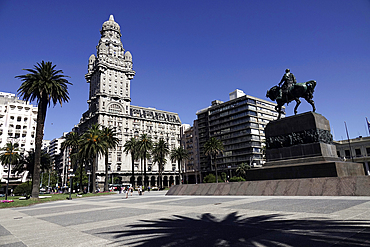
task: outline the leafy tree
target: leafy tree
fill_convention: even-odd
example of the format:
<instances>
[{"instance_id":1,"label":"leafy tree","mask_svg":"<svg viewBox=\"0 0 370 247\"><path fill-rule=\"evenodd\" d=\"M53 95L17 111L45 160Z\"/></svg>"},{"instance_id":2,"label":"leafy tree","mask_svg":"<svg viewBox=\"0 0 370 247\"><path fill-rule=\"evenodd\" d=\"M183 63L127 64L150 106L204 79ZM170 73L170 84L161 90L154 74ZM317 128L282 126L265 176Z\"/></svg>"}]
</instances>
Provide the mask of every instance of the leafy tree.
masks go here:
<instances>
[{"instance_id":1,"label":"leafy tree","mask_svg":"<svg viewBox=\"0 0 370 247\"><path fill-rule=\"evenodd\" d=\"M24 69L30 73L23 75L15 76L22 80L22 84L18 90L18 92L22 99L28 101L37 101L38 107L37 122L35 142L35 167L33 177L32 199L38 199L39 195L40 173L40 167L42 143L44 131L44 125L46 116L47 108L52 102L54 106L59 102L61 106L63 102L69 102L68 89L68 84L72 85L66 78L62 70L55 70L56 65L52 65L52 63L43 61L34 66L34 69Z\"/></svg>"},{"instance_id":2,"label":"leafy tree","mask_svg":"<svg viewBox=\"0 0 370 247\"><path fill-rule=\"evenodd\" d=\"M139 152L138 147L138 142L136 138L132 138L124 144L124 153L125 151L127 155L129 153L131 154L132 170L131 183L134 188L135 186L135 179L134 170L135 166L134 162L138 159Z\"/></svg>"},{"instance_id":3,"label":"leafy tree","mask_svg":"<svg viewBox=\"0 0 370 247\"><path fill-rule=\"evenodd\" d=\"M211 167L214 163L215 167L216 175L216 183L218 183L218 182L217 163L215 162L217 155L221 154L223 152L224 148L224 147L221 141L218 139L214 137L211 137L204 145L204 149L205 155L206 155L210 156L211 160Z\"/></svg>"},{"instance_id":4,"label":"leafy tree","mask_svg":"<svg viewBox=\"0 0 370 247\"><path fill-rule=\"evenodd\" d=\"M167 141L166 143L162 138L157 142L159 143L155 143L152 151L153 161L153 162L158 164L159 174L159 180L160 182L159 187L162 188L163 186L162 178L162 174L163 168L166 162L167 162L166 157L169 153L170 152L169 149Z\"/></svg>"},{"instance_id":5,"label":"leafy tree","mask_svg":"<svg viewBox=\"0 0 370 247\"><path fill-rule=\"evenodd\" d=\"M170 156L172 161L176 161L176 159L178 163L178 167L181 184L183 182L182 177L182 162L187 159L189 158L189 154L187 150L185 150L182 146L178 146L180 147L171 150L171 152Z\"/></svg>"},{"instance_id":6,"label":"leafy tree","mask_svg":"<svg viewBox=\"0 0 370 247\"><path fill-rule=\"evenodd\" d=\"M208 174L208 175L204 177L203 182L206 183L214 183L216 182L216 178L215 175L211 174Z\"/></svg>"},{"instance_id":7,"label":"leafy tree","mask_svg":"<svg viewBox=\"0 0 370 247\"><path fill-rule=\"evenodd\" d=\"M153 143L150 137L146 134L142 134L140 137L139 144L140 156L143 161L144 159L144 186L146 189L148 185L147 182L148 182L146 174L146 165L147 159L150 154L150 150L151 151L153 147Z\"/></svg>"},{"instance_id":8,"label":"leafy tree","mask_svg":"<svg viewBox=\"0 0 370 247\"><path fill-rule=\"evenodd\" d=\"M115 130L109 127L103 127L101 134L102 134L102 138L104 142L105 146L104 152L105 158L105 176L104 191L109 191L109 187L108 170L108 161L109 149L115 149L117 146L119 142L119 139L115 136L117 136L117 132L115 132Z\"/></svg>"},{"instance_id":9,"label":"leafy tree","mask_svg":"<svg viewBox=\"0 0 370 247\"><path fill-rule=\"evenodd\" d=\"M98 124L93 124L88 130L88 131L83 134L80 149L80 153L82 157L86 160L91 160L92 168L92 187L93 193L96 193L96 165L97 156L101 154L104 154L106 147L106 145L100 129L100 125Z\"/></svg>"},{"instance_id":10,"label":"leafy tree","mask_svg":"<svg viewBox=\"0 0 370 247\"><path fill-rule=\"evenodd\" d=\"M236 173L241 177L246 178L247 169L248 171L251 167L251 166L245 163L243 163L239 165L238 166L236 170Z\"/></svg>"}]
</instances>

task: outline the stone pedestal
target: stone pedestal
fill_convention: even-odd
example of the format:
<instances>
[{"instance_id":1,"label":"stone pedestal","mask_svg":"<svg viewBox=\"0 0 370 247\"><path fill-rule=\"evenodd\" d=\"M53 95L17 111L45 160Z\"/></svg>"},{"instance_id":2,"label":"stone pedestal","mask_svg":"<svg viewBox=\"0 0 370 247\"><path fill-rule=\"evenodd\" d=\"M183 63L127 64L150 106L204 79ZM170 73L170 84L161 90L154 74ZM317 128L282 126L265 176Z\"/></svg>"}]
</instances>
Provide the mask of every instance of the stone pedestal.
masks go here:
<instances>
[{"instance_id":1,"label":"stone pedestal","mask_svg":"<svg viewBox=\"0 0 370 247\"><path fill-rule=\"evenodd\" d=\"M270 122L266 127L265 131L266 141L266 163L264 167L260 169L253 169L248 172L248 180L292 179L297 178L337 177L356 176L365 175L362 164L340 161L336 154L336 150L330 130L330 125L328 120L321 115L313 112L307 112L302 114L296 115Z\"/></svg>"},{"instance_id":2,"label":"stone pedestal","mask_svg":"<svg viewBox=\"0 0 370 247\"><path fill-rule=\"evenodd\" d=\"M296 115L270 122L266 127L265 131L266 141L266 155L267 165L277 165L321 161L339 161L330 131L330 126L329 122L326 118L319 114L311 112Z\"/></svg>"}]
</instances>

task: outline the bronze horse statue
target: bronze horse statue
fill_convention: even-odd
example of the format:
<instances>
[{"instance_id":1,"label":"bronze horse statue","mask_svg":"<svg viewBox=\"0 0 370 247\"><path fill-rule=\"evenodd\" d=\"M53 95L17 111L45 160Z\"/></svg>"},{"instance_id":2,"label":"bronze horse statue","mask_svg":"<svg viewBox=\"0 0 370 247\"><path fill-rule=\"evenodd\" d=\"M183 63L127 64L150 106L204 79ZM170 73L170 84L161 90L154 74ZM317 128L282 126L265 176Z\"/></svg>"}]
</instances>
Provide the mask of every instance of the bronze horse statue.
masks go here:
<instances>
[{"instance_id":1,"label":"bronze horse statue","mask_svg":"<svg viewBox=\"0 0 370 247\"><path fill-rule=\"evenodd\" d=\"M312 101L314 90L316 85L316 81L311 80L303 83L295 83L289 88L287 92L282 91L282 94L280 93L281 87L277 86L272 87L271 89L267 91L266 96L272 100L277 102L277 106L275 108L278 113L279 113L278 118L279 120L281 117L281 113L284 113L280 110L284 104L288 104L295 99L296 105L294 109L294 114L297 114L297 109L301 102L298 98L304 98L308 103L312 105L313 111L314 113L316 109L315 107L313 99Z\"/></svg>"}]
</instances>

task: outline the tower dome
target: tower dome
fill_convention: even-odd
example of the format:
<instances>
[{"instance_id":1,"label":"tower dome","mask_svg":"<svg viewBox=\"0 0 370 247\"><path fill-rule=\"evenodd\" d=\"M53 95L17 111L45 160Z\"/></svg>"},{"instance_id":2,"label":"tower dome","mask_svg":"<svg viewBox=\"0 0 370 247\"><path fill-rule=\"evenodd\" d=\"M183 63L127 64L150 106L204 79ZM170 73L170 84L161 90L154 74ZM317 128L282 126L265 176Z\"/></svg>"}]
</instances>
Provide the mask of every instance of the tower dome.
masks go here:
<instances>
[{"instance_id":1,"label":"tower dome","mask_svg":"<svg viewBox=\"0 0 370 247\"><path fill-rule=\"evenodd\" d=\"M118 32L121 37L120 27L119 24L114 21L114 16L112 15L110 15L109 20L104 22L102 26L101 33L102 34L104 33L102 32L109 31L113 31Z\"/></svg>"}]
</instances>

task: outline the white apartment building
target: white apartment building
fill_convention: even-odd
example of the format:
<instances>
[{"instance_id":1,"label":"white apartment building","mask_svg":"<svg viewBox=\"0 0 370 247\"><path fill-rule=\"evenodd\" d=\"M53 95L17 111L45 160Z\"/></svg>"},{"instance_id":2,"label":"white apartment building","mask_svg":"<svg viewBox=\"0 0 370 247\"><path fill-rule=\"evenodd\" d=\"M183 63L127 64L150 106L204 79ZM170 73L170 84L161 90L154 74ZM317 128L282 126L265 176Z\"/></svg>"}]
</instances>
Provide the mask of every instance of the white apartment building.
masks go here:
<instances>
[{"instance_id":1,"label":"white apartment building","mask_svg":"<svg viewBox=\"0 0 370 247\"><path fill-rule=\"evenodd\" d=\"M38 111L37 106L34 106L25 101L21 100L14 94L10 93L0 92L0 148L4 147L8 142L19 143L19 149L23 152L33 150L35 147L35 138L37 114ZM7 165L0 165L0 176L1 182L6 182L7 178L8 169ZM11 182L24 182L27 174L11 174L10 176Z\"/></svg>"},{"instance_id":2,"label":"white apartment building","mask_svg":"<svg viewBox=\"0 0 370 247\"><path fill-rule=\"evenodd\" d=\"M217 100L212 101L212 105L197 112L197 129L199 137L199 146L200 168L203 176L215 170L211 167L209 157L204 154L204 145L210 137L215 137L221 140L224 146L224 151L222 155L216 159L218 170L231 174L236 169L239 164L244 163L250 164L254 167L262 166L265 162L263 155L263 151L265 144L265 134L264 130L267 124L271 121L277 119L278 114L275 109L276 103L272 102L245 94L242 90L237 89L229 94L229 101L225 102ZM285 110L284 106L281 110ZM281 117L285 117L284 113Z\"/></svg>"},{"instance_id":3,"label":"white apartment building","mask_svg":"<svg viewBox=\"0 0 370 247\"><path fill-rule=\"evenodd\" d=\"M100 125L113 127L118 132L119 144L116 150L110 150L109 155L109 168L110 176L115 177L120 177L123 182L130 182L131 172L131 155L123 152L123 147L127 140L133 137L138 137L143 134L147 134L155 142L162 138L169 143L170 149L177 148L180 144L180 132L181 122L177 113L131 105L130 90L130 84L136 73L133 69L132 56L130 52L125 50L121 41L121 32L119 24L114 21L113 15L111 15L108 21L104 22L100 31L101 37L97 46L97 53L90 56L88 64L88 72L85 77L90 86L88 103L89 108L83 115L77 128L80 133L86 131L92 124L99 123ZM178 183L178 173L176 170L176 163L172 163L168 156L167 161L164 167L163 178L164 187ZM149 184L153 186L158 185L158 166L149 160L147 165L148 171ZM104 157L99 157L97 170L98 182L101 183L104 181ZM142 169L138 160L135 164L135 184L143 184Z\"/></svg>"}]
</instances>

